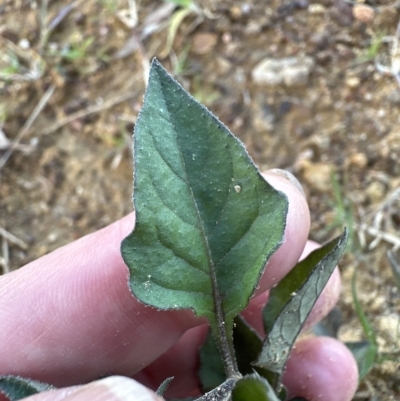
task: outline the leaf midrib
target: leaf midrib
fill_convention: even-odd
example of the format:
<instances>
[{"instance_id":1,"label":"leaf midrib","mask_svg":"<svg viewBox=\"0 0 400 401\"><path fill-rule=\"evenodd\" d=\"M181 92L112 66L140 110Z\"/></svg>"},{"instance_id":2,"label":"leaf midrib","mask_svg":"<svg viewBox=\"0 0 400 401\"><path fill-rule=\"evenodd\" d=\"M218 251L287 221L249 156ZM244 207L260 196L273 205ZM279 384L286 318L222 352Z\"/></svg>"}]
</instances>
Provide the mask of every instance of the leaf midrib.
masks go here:
<instances>
[{"instance_id":1,"label":"leaf midrib","mask_svg":"<svg viewBox=\"0 0 400 401\"><path fill-rule=\"evenodd\" d=\"M190 183L185 160L183 156L181 147L177 139L177 128L173 120L173 116L170 112L169 108L165 101L165 97L163 91L162 84L160 81L160 89L162 93L161 100L164 105L164 109L168 114L169 120L172 126L179 155L184 172L186 185L189 189L190 195L196 215L207 258L211 285L213 306L214 306L214 315L207 316L210 322L211 327L215 337L217 339L224 365L228 376L235 375L237 370L235 366L233 351L231 347L231 342L232 338L228 334L229 327L225 324L225 316L222 304L221 295L219 289L215 267L210 248L208 239L196 199L193 192L193 189Z\"/></svg>"}]
</instances>

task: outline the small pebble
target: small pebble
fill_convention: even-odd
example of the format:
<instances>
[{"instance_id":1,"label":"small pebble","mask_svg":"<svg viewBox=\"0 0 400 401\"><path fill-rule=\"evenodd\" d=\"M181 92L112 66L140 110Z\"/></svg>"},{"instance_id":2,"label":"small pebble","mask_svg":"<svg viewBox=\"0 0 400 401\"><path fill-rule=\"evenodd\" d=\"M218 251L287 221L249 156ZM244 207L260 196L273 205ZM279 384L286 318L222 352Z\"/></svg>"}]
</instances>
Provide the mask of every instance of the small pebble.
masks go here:
<instances>
[{"instance_id":1,"label":"small pebble","mask_svg":"<svg viewBox=\"0 0 400 401\"><path fill-rule=\"evenodd\" d=\"M351 77L347 77L345 82L347 86L351 88L355 88L359 86L361 81L360 82L360 78L356 76L349 76Z\"/></svg>"},{"instance_id":2,"label":"small pebble","mask_svg":"<svg viewBox=\"0 0 400 401\"><path fill-rule=\"evenodd\" d=\"M334 167L332 165L323 163L312 163L308 161L303 161L302 165L303 171L303 177L306 183L310 186L315 189L323 192L327 191L332 187L331 176L332 172L334 171Z\"/></svg>"},{"instance_id":3,"label":"small pebble","mask_svg":"<svg viewBox=\"0 0 400 401\"><path fill-rule=\"evenodd\" d=\"M368 159L366 155L363 153L359 152L351 155L349 159L349 164L356 167L361 168L367 167L366 166L368 162Z\"/></svg>"},{"instance_id":4,"label":"small pebble","mask_svg":"<svg viewBox=\"0 0 400 401\"><path fill-rule=\"evenodd\" d=\"M255 83L273 86L284 84L289 87L307 84L309 74L314 66L314 60L309 57L290 57L279 59L271 58L266 58L257 64L252 73L252 78Z\"/></svg>"},{"instance_id":5,"label":"small pebble","mask_svg":"<svg viewBox=\"0 0 400 401\"><path fill-rule=\"evenodd\" d=\"M27 38L23 38L19 40L18 45L20 48L26 50L30 48L30 43Z\"/></svg>"},{"instance_id":6,"label":"small pebble","mask_svg":"<svg viewBox=\"0 0 400 401\"><path fill-rule=\"evenodd\" d=\"M217 43L217 37L215 34L211 33L199 33L194 36L193 40L192 49L193 53L197 54L198 55L204 55L210 53L214 48Z\"/></svg>"},{"instance_id":7,"label":"small pebble","mask_svg":"<svg viewBox=\"0 0 400 401\"><path fill-rule=\"evenodd\" d=\"M378 181L374 181L367 187L366 192L367 195L372 203L375 204L379 203L383 198L385 194L385 185Z\"/></svg>"},{"instance_id":8,"label":"small pebble","mask_svg":"<svg viewBox=\"0 0 400 401\"><path fill-rule=\"evenodd\" d=\"M308 8L308 12L311 14L322 14L326 12L326 8L322 4L316 3L314 4L310 4Z\"/></svg>"},{"instance_id":9,"label":"small pebble","mask_svg":"<svg viewBox=\"0 0 400 401\"><path fill-rule=\"evenodd\" d=\"M373 20L375 16L375 12L373 8L367 5L363 4L354 4L352 12L355 19L364 23L368 23L372 21Z\"/></svg>"}]
</instances>

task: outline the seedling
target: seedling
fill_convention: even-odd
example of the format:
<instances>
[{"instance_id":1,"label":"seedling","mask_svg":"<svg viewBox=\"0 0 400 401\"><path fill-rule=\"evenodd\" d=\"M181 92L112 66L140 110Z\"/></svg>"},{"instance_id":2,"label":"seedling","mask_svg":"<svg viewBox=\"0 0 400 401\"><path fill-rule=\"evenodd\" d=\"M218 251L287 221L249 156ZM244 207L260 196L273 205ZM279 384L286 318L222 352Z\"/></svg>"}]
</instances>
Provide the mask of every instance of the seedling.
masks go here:
<instances>
[{"instance_id":1,"label":"seedling","mask_svg":"<svg viewBox=\"0 0 400 401\"><path fill-rule=\"evenodd\" d=\"M198 21L193 25L196 25L203 20L203 14L201 9L191 0L166 0L172 3L179 7L171 16L169 21L167 38L165 46L161 54L161 57L167 57L172 49L172 46L179 28L185 18L193 14L198 17Z\"/></svg>"},{"instance_id":2,"label":"seedling","mask_svg":"<svg viewBox=\"0 0 400 401\"><path fill-rule=\"evenodd\" d=\"M197 316L207 317L210 327L210 334L200 353L201 364L200 373L201 382L206 393L199 401L231 399L235 401L274 400L284 399L285 393L282 383L283 371L291 349L300 330L344 250L347 239L347 232L312 253L302 261L270 292L269 301L263 312L264 329L268 336L263 340L239 314L248 304L269 259L283 242L288 203L285 195L271 187L263 178L242 144L221 122L191 96L154 60L151 66L148 85L142 110L135 127L134 138L134 204L136 215L136 229L122 242L121 251L130 272L129 285L132 292L141 302L161 310L192 309ZM38 383L11 376L2 376L0 380L0 388L13 400L19 400L15 390L40 391ZM162 395L169 384L165 381L157 392Z\"/></svg>"}]
</instances>

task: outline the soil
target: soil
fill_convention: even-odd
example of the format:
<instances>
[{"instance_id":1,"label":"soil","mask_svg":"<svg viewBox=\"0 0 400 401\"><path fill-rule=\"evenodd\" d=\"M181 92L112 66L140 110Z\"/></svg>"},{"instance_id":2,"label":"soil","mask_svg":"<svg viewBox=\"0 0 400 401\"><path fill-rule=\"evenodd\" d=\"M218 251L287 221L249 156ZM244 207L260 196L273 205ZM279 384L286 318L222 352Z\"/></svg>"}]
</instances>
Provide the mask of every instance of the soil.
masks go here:
<instances>
[{"instance_id":1,"label":"soil","mask_svg":"<svg viewBox=\"0 0 400 401\"><path fill-rule=\"evenodd\" d=\"M0 214L1 266L4 272L15 269L57 248L110 223L132 210L131 194L132 174L131 135L142 100L149 61L155 56L196 98L207 105L245 144L249 152L261 169L280 168L290 171L303 183L312 213L311 238L322 243L337 234L348 225L353 239L341 264L344 288L339 307L342 321L338 336L345 341L365 339L356 313L351 291L351 279L356 269L358 296L363 310L375 330L381 358L360 385L355 400L399 400L400 288L386 254L389 249L400 263L400 182L400 81L395 78L400 58L395 35L400 16L400 3L396 1L353 2L338 0L250 1L199 1L196 8L184 10L169 3L142 0L136 2L104 0L43 2L3 0L0 10ZM173 32L175 26L177 30L169 47L167 36Z\"/></svg>"}]
</instances>

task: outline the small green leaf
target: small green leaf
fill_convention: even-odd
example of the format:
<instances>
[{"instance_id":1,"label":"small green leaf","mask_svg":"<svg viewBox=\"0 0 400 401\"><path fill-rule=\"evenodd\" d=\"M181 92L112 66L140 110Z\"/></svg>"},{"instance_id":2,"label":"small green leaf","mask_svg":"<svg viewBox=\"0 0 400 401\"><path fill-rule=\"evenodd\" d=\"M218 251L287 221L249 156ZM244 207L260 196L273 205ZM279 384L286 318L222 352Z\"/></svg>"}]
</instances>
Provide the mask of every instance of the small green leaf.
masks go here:
<instances>
[{"instance_id":1,"label":"small green leaf","mask_svg":"<svg viewBox=\"0 0 400 401\"><path fill-rule=\"evenodd\" d=\"M201 387L204 392L208 392L220 385L226 380L226 374L224 370L224 366L218 348L210 329L205 340L199 351L199 366L198 375L201 385Z\"/></svg>"},{"instance_id":2,"label":"small green leaf","mask_svg":"<svg viewBox=\"0 0 400 401\"><path fill-rule=\"evenodd\" d=\"M236 357L240 373L244 375L253 373L255 369L252 365L257 359L262 349L263 341L257 332L239 315L234 320L235 325L234 330L234 345Z\"/></svg>"},{"instance_id":3,"label":"small green leaf","mask_svg":"<svg viewBox=\"0 0 400 401\"><path fill-rule=\"evenodd\" d=\"M130 287L135 296L144 303L163 310L190 308L199 316L207 317L223 357L225 367L234 377L235 371L226 368L233 358L232 339L233 318L246 307L269 258L282 243L288 206L285 195L275 190L265 181L247 153L242 143L214 116L191 96L154 60L151 66L144 104L135 127L134 138L134 203L136 214L136 228L122 243L121 253L130 271Z\"/></svg>"},{"instance_id":4,"label":"small green leaf","mask_svg":"<svg viewBox=\"0 0 400 401\"><path fill-rule=\"evenodd\" d=\"M300 262L271 290L268 302L263 311L264 328L267 335L264 342L263 349L255 365L270 370L271 375L268 379L275 388L279 388L284 367L292 347L303 325L318 297L325 286L345 248L348 236L347 229L342 235L313 252Z\"/></svg>"},{"instance_id":5,"label":"small green leaf","mask_svg":"<svg viewBox=\"0 0 400 401\"><path fill-rule=\"evenodd\" d=\"M231 396L233 387L234 387L237 380L238 379L228 379L223 383L219 386L196 400L197 401L227 401L231 400Z\"/></svg>"},{"instance_id":6,"label":"small green leaf","mask_svg":"<svg viewBox=\"0 0 400 401\"><path fill-rule=\"evenodd\" d=\"M361 341L357 342L349 342L345 343L352 353L357 363L359 374L359 382L364 378L371 369L376 361L377 357L378 349L376 345L368 341Z\"/></svg>"},{"instance_id":7,"label":"small green leaf","mask_svg":"<svg viewBox=\"0 0 400 401\"><path fill-rule=\"evenodd\" d=\"M280 401L280 400L266 379L262 377L257 374L252 374L246 376L239 380L237 382L232 392L232 401Z\"/></svg>"},{"instance_id":8,"label":"small green leaf","mask_svg":"<svg viewBox=\"0 0 400 401\"><path fill-rule=\"evenodd\" d=\"M2 393L12 401L16 401L41 392L55 389L55 387L49 384L25 378L18 376L8 375L0 376L0 393Z\"/></svg>"},{"instance_id":9,"label":"small green leaf","mask_svg":"<svg viewBox=\"0 0 400 401\"><path fill-rule=\"evenodd\" d=\"M160 397L164 397L163 396L169 385L174 378L175 377L170 377L166 379L161 383L161 384L156 391L156 394L160 396Z\"/></svg>"}]
</instances>

